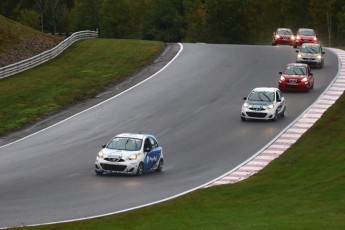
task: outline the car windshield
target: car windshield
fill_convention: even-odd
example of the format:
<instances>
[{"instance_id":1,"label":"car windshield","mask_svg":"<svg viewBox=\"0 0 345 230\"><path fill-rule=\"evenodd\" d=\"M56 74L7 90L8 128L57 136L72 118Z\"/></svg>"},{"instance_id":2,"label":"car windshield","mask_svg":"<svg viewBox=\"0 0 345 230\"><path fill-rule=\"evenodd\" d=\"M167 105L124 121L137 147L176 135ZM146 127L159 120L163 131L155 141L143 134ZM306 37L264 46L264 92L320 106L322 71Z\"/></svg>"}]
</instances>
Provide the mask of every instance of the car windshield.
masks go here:
<instances>
[{"instance_id":1,"label":"car windshield","mask_svg":"<svg viewBox=\"0 0 345 230\"><path fill-rule=\"evenodd\" d=\"M110 141L106 147L110 149L118 150L137 151L141 149L142 141L141 139L132 138L122 137L115 137L114 139Z\"/></svg>"},{"instance_id":2,"label":"car windshield","mask_svg":"<svg viewBox=\"0 0 345 230\"><path fill-rule=\"evenodd\" d=\"M277 34L282 35L292 35L292 31L291 30L283 29L279 29L277 32Z\"/></svg>"},{"instance_id":3,"label":"car windshield","mask_svg":"<svg viewBox=\"0 0 345 230\"><path fill-rule=\"evenodd\" d=\"M320 46L310 46L302 45L300 49L300 52L305 53L309 53L313 54L317 53L321 53L321 49Z\"/></svg>"},{"instance_id":4,"label":"car windshield","mask_svg":"<svg viewBox=\"0 0 345 230\"><path fill-rule=\"evenodd\" d=\"M315 32L312 30L300 30L298 34L300 35L309 36L315 36Z\"/></svg>"},{"instance_id":5,"label":"car windshield","mask_svg":"<svg viewBox=\"0 0 345 230\"><path fill-rule=\"evenodd\" d=\"M266 91L252 91L248 97L248 100L253 101L258 101L269 102L273 102L274 100L275 93L274 92Z\"/></svg>"},{"instance_id":6,"label":"car windshield","mask_svg":"<svg viewBox=\"0 0 345 230\"><path fill-rule=\"evenodd\" d=\"M291 75L306 75L306 71L307 71L305 66L287 66L284 71L284 74Z\"/></svg>"}]
</instances>

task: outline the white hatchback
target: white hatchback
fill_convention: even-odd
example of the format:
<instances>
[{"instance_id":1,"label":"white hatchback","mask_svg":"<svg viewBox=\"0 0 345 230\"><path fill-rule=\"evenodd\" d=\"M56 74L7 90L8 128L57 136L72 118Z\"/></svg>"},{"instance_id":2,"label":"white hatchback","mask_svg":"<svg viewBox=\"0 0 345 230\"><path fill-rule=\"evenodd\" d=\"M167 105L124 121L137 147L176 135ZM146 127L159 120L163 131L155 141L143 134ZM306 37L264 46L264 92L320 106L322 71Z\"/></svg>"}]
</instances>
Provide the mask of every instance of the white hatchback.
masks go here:
<instances>
[{"instance_id":1,"label":"white hatchback","mask_svg":"<svg viewBox=\"0 0 345 230\"><path fill-rule=\"evenodd\" d=\"M125 134L120 134L112 138L107 145L103 145L96 158L95 165L95 171L97 175L101 175L105 173L119 173L140 175L145 172L154 171L161 172L163 167L163 152L158 140L154 136L147 134L139 134L123 133Z\"/></svg>"},{"instance_id":2,"label":"white hatchback","mask_svg":"<svg viewBox=\"0 0 345 230\"><path fill-rule=\"evenodd\" d=\"M286 113L286 107L285 100L282 93L278 88L270 87L259 87L252 90L248 96L249 97L244 97L245 102L242 106L241 115L241 120L244 121L248 119L274 120L276 120L280 117L284 117Z\"/></svg>"}]
</instances>

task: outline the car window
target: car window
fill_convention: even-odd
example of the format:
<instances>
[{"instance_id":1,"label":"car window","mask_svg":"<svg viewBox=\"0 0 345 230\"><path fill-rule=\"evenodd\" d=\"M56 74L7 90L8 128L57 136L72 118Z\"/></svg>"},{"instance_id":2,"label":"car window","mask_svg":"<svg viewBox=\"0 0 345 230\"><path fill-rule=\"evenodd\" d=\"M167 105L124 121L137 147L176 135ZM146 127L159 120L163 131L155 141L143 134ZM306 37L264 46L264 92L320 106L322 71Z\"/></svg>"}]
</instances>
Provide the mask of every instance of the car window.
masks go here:
<instances>
[{"instance_id":1,"label":"car window","mask_svg":"<svg viewBox=\"0 0 345 230\"><path fill-rule=\"evenodd\" d=\"M256 101L273 102L275 97L275 96L274 92L266 91L252 91L248 97L248 100L252 101Z\"/></svg>"},{"instance_id":2,"label":"car window","mask_svg":"<svg viewBox=\"0 0 345 230\"><path fill-rule=\"evenodd\" d=\"M152 147L155 148L159 147L158 146L158 143L152 138L150 137L149 139Z\"/></svg>"},{"instance_id":3,"label":"car window","mask_svg":"<svg viewBox=\"0 0 345 230\"><path fill-rule=\"evenodd\" d=\"M284 74L291 75L305 75L307 71L305 66L287 66L284 71Z\"/></svg>"},{"instance_id":4,"label":"car window","mask_svg":"<svg viewBox=\"0 0 345 230\"><path fill-rule=\"evenodd\" d=\"M309 36L315 36L315 32L312 30L299 30L298 34L300 35Z\"/></svg>"},{"instance_id":5,"label":"car window","mask_svg":"<svg viewBox=\"0 0 345 230\"><path fill-rule=\"evenodd\" d=\"M315 54L316 53L321 53L321 47L319 46L302 45L300 48L300 52L307 53Z\"/></svg>"},{"instance_id":6,"label":"car window","mask_svg":"<svg viewBox=\"0 0 345 230\"><path fill-rule=\"evenodd\" d=\"M283 29L279 29L277 32L277 34L282 35L292 35L292 31L291 30Z\"/></svg>"},{"instance_id":7,"label":"car window","mask_svg":"<svg viewBox=\"0 0 345 230\"><path fill-rule=\"evenodd\" d=\"M132 138L116 137L108 143L107 148L117 150L118 150L137 151L141 149L142 141L141 139Z\"/></svg>"}]
</instances>

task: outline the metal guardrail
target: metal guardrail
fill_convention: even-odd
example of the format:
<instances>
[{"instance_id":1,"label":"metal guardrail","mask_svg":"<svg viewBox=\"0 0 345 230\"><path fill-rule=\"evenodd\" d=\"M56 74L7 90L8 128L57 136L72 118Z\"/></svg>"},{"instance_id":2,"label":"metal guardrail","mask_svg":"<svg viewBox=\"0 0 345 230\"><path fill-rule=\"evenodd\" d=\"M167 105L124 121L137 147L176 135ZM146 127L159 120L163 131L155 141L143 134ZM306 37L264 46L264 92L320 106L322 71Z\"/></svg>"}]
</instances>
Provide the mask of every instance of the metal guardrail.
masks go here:
<instances>
[{"instance_id":1,"label":"metal guardrail","mask_svg":"<svg viewBox=\"0 0 345 230\"><path fill-rule=\"evenodd\" d=\"M82 31L74 33L72 35L61 42L58 45L51 49L30 58L10 65L0 68L0 79L2 79L21 72L34 67L41 64L54 58L60 54L72 44L77 41L79 40L98 37L98 32L96 31Z\"/></svg>"}]
</instances>

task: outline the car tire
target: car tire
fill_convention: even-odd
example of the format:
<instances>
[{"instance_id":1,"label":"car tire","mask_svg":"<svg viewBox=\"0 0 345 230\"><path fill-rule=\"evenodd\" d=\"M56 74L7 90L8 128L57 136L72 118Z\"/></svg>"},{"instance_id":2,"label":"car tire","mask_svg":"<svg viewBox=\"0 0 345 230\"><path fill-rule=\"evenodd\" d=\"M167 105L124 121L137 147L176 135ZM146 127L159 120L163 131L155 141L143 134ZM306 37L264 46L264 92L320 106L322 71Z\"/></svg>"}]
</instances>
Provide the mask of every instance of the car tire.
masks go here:
<instances>
[{"instance_id":1,"label":"car tire","mask_svg":"<svg viewBox=\"0 0 345 230\"><path fill-rule=\"evenodd\" d=\"M143 173L143 164L141 161L138 166L136 174L137 176L141 176Z\"/></svg>"},{"instance_id":2,"label":"car tire","mask_svg":"<svg viewBox=\"0 0 345 230\"><path fill-rule=\"evenodd\" d=\"M286 107L285 105L284 109L281 114L280 117L285 117L286 115Z\"/></svg>"},{"instance_id":3,"label":"car tire","mask_svg":"<svg viewBox=\"0 0 345 230\"><path fill-rule=\"evenodd\" d=\"M276 46L276 43L272 43L272 46Z\"/></svg>"},{"instance_id":4,"label":"car tire","mask_svg":"<svg viewBox=\"0 0 345 230\"><path fill-rule=\"evenodd\" d=\"M95 170L96 175L98 176L102 176L104 174L102 173L104 172Z\"/></svg>"},{"instance_id":5,"label":"car tire","mask_svg":"<svg viewBox=\"0 0 345 230\"><path fill-rule=\"evenodd\" d=\"M271 120L276 121L278 120L278 112L276 110L274 118Z\"/></svg>"},{"instance_id":6,"label":"car tire","mask_svg":"<svg viewBox=\"0 0 345 230\"><path fill-rule=\"evenodd\" d=\"M162 172L163 170L163 163L164 163L163 159L160 159L158 166L156 170L156 172Z\"/></svg>"}]
</instances>

